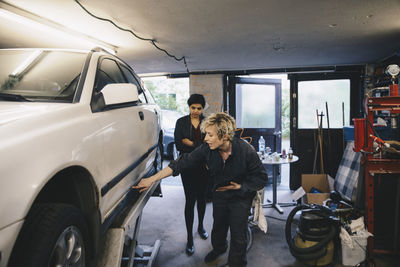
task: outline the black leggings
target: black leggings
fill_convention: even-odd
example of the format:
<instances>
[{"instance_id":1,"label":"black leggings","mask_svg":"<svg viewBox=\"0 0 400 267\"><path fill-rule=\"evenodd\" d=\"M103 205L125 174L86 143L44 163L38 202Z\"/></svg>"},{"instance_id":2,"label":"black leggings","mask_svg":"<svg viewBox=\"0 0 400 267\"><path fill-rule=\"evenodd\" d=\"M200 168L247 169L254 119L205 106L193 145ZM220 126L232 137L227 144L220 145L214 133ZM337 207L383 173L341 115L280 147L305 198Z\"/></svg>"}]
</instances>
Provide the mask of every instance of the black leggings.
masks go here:
<instances>
[{"instance_id":1,"label":"black leggings","mask_svg":"<svg viewBox=\"0 0 400 267\"><path fill-rule=\"evenodd\" d=\"M193 170L182 172L181 175L185 196L185 219L187 232L187 236L188 242L193 243L193 233L194 211L194 207L197 200L198 224L198 229L203 229L203 221L205 213L206 206L206 202L205 197L207 184L209 179L206 170L202 169L193 169Z\"/></svg>"}]
</instances>

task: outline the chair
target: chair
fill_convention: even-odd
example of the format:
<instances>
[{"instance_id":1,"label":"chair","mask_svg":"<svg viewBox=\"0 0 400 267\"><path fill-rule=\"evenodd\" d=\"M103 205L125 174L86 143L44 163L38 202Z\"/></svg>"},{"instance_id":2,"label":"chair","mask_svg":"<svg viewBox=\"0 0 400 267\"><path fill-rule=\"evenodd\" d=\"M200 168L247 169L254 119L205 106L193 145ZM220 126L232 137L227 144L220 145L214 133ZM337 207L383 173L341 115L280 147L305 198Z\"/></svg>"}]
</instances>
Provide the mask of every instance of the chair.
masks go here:
<instances>
[{"instance_id":1,"label":"chair","mask_svg":"<svg viewBox=\"0 0 400 267\"><path fill-rule=\"evenodd\" d=\"M242 134L243 136L244 129L242 128L239 128L235 129L235 136L246 141L250 144L252 143L252 137L243 137Z\"/></svg>"}]
</instances>

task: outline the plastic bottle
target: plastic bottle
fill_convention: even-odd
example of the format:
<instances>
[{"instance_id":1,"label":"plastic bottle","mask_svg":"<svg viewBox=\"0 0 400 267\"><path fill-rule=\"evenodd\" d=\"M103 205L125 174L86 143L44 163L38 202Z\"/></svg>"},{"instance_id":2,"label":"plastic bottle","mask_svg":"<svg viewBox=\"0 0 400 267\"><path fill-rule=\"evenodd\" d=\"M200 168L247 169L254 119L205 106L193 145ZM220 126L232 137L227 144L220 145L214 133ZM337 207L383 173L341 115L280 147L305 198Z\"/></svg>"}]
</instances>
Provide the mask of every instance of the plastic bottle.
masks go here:
<instances>
[{"instance_id":1,"label":"plastic bottle","mask_svg":"<svg viewBox=\"0 0 400 267\"><path fill-rule=\"evenodd\" d=\"M288 157L290 160L293 159L293 151L291 147L288 149Z\"/></svg>"},{"instance_id":2,"label":"plastic bottle","mask_svg":"<svg viewBox=\"0 0 400 267\"><path fill-rule=\"evenodd\" d=\"M265 140L262 135L261 137L260 135L260 138L258 142L259 146L259 153L260 151L263 155L265 152Z\"/></svg>"}]
</instances>

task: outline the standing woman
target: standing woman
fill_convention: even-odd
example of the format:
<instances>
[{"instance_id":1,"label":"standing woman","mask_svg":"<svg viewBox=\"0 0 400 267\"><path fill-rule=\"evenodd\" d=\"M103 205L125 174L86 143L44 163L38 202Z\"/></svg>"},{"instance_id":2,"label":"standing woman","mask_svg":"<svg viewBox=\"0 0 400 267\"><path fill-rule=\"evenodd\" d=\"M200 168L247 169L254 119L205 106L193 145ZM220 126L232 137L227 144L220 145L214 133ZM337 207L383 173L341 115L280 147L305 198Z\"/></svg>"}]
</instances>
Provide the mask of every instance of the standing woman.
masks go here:
<instances>
[{"instance_id":1,"label":"standing woman","mask_svg":"<svg viewBox=\"0 0 400 267\"><path fill-rule=\"evenodd\" d=\"M194 254L193 232L194 212L195 204L197 200L198 225L198 232L200 236L204 240L208 238L208 234L203 226L203 222L206 206L206 202L205 198L207 185L209 178L205 166L185 170L181 175L186 200L184 213L187 232L187 239L186 252L189 256ZM177 120L174 134L175 144L177 149L180 153L180 155L191 152L203 143L204 137L200 129L200 125L204 117L202 113L205 105L205 100L203 95L199 94L192 94L189 98L187 102L191 113Z\"/></svg>"}]
</instances>

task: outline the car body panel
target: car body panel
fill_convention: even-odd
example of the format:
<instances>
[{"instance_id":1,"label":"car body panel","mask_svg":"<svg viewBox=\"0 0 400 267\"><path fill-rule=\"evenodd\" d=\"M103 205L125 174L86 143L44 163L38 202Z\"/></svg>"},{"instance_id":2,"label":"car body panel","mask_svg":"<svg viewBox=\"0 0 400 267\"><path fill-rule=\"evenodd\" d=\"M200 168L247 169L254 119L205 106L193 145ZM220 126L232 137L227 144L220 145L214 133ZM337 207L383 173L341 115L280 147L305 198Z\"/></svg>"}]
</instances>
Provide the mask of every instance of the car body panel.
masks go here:
<instances>
[{"instance_id":1,"label":"car body panel","mask_svg":"<svg viewBox=\"0 0 400 267\"><path fill-rule=\"evenodd\" d=\"M23 221L19 221L15 223L14 223L3 228L0 228L0 250L1 254L0 261L0 267L4 267L7 266L7 261L10 256L12 250L12 246L10 246L10 244L14 244L19 232L22 227L23 223Z\"/></svg>"},{"instance_id":2,"label":"car body panel","mask_svg":"<svg viewBox=\"0 0 400 267\"><path fill-rule=\"evenodd\" d=\"M99 129L98 122L92 118L90 109L86 106L78 104L62 104L24 103L12 102L5 105L24 105L24 110L30 110L31 115L24 118L19 118L7 123L7 127L0 127L0 162L2 162L0 169L1 176L0 183L2 194L0 194L0 210L2 215L0 219L0 227L7 225L24 218L38 193L52 176L61 170L69 166L83 166L93 176L97 177L96 182L100 185L108 179L104 168L103 149L103 133ZM26 106L35 106L30 109ZM1 101L0 106L5 107ZM80 129L74 131L69 129ZM33 110L37 110L36 114Z\"/></svg>"},{"instance_id":3,"label":"car body panel","mask_svg":"<svg viewBox=\"0 0 400 267\"><path fill-rule=\"evenodd\" d=\"M94 113L91 108L93 89L99 59L103 56L113 57L103 52L93 51L87 54L90 58L83 72L86 76L77 103L27 102L0 101L0 238L6 238L7 244L0 240L0 249L2 256L0 267L6 266L9 255L25 217L40 192L57 173L71 166L78 166L86 170L92 178L99 199L97 203L102 223L121 201L134 183L149 171L154 161L161 128L159 107L153 103L136 103L108 108ZM122 178L115 183L102 193L102 189L118 176ZM125 64L117 58L112 58L120 64ZM134 168L126 174L130 166ZM128 87L133 88L132 84L127 83ZM143 114L143 121L140 117L139 113Z\"/></svg>"}]
</instances>

